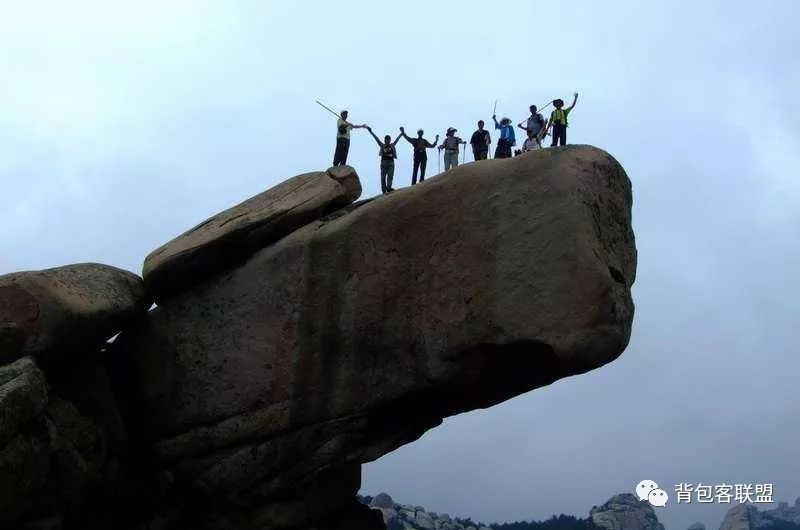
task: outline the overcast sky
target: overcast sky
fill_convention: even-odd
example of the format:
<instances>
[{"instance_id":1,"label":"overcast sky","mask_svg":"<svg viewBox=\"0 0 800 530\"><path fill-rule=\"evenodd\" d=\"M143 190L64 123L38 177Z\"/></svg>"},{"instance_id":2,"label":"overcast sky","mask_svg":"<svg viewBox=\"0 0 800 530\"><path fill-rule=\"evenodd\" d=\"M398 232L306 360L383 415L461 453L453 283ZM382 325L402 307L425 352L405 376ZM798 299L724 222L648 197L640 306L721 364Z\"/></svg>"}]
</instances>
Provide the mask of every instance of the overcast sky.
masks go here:
<instances>
[{"instance_id":1,"label":"overcast sky","mask_svg":"<svg viewBox=\"0 0 800 530\"><path fill-rule=\"evenodd\" d=\"M430 138L452 125L468 137L477 119L489 120L495 99L499 113L521 121L530 105L581 92L569 129L569 142L597 144L622 161L633 183L639 267L634 293L637 310L631 346L619 360L589 374L565 380L492 408L451 418L416 442L364 467L364 493L389 492L397 501L485 521L543 518L560 511L585 517L591 507L647 478L657 481L673 498L658 514L669 530L681 530L697 519L716 529L726 505L676 505L675 483L774 483L776 501L800 496L798 357L800 301L800 109L795 100L800 90L800 1L582 1L550 3L528 0L503 2L390 2L141 0L136 2L3 0L0 21L0 273L95 260L139 272L146 253L207 217L296 174L328 167L334 150L335 122L313 102L316 97L385 133L423 127ZM360 172L367 196L379 190L377 148L366 132L354 131L350 161ZM410 147L400 144L396 188L410 181Z\"/></svg>"}]
</instances>

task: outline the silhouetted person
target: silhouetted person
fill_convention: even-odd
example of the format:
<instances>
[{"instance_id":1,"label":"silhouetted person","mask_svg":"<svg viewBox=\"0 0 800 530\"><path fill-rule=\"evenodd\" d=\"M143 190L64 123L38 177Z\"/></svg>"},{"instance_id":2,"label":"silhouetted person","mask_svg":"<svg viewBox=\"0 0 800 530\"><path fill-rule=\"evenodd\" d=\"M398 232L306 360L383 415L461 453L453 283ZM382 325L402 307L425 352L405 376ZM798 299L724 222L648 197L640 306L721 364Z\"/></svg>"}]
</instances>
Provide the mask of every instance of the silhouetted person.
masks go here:
<instances>
[{"instance_id":1,"label":"silhouetted person","mask_svg":"<svg viewBox=\"0 0 800 530\"><path fill-rule=\"evenodd\" d=\"M348 111L345 110L341 112L340 117L337 121L337 137L336 148L333 161L333 166L344 165L346 164L350 145L350 130L356 128L366 128L366 125L353 125L347 121Z\"/></svg>"},{"instance_id":2,"label":"silhouetted person","mask_svg":"<svg viewBox=\"0 0 800 530\"><path fill-rule=\"evenodd\" d=\"M478 129L473 134L470 141L472 148L475 161L482 160L486 160L488 156L489 146L491 143L491 137L489 131L484 129L484 121L480 120L477 124Z\"/></svg>"},{"instance_id":3,"label":"silhouetted person","mask_svg":"<svg viewBox=\"0 0 800 530\"><path fill-rule=\"evenodd\" d=\"M427 162L427 149L436 147L440 136L436 134L435 141L433 144L423 138L424 132L422 129L417 131L418 138L412 138L406 135L404 128L400 126L401 136L407 140L413 147L414 154L413 159L412 186L417 183L417 177L419 171L419 182L424 181Z\"/></svg>"},{"instance_id":4,"label":"silhouetted person","mask_svg":"<svg viewBox=\"0 0 800 530\"><path fill-rule=\"evenodd\" d=\"M396 149L396 145L400 138L400 134L392 143L390 135L385 135L383 144L375 134L370 127L366 127L379 146L379 155L381 158L380 170L381 178L381 189L383 194L394 191L392 187L395 165L394 161L397 157Z\"/></svg>"}]
</instances>

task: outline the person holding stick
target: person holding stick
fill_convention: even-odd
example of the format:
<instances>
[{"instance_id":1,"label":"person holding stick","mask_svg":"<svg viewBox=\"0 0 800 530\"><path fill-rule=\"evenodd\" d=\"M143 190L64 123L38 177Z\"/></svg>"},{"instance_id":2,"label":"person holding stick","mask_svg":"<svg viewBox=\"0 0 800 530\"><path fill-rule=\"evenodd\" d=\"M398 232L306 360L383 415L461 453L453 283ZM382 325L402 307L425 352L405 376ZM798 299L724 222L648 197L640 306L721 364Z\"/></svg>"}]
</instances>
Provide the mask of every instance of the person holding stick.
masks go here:
<instances>
[{"instance_id":1,"label":"person holding stick","mask_svg":"<svg viewBox=\"0 0 800 530\"><path fill-rule=\"evenodd\" d=\"M482 160L486 160L488 156L489 147L491 143L491 137L489 131L484 129L484 121L480 120L477 124L478 129L473 134L470 141L472 148L475 161Z\"/></svg>"},{"instance_id":2,"label":"person holding stick","mask_svg":"<svg viewBox=\"0 0 800 530\"><path fill-rule=\"evenodd\" d=\"M348 116L348 111L343 109L337 122L337 139L335 152L333 162L333 166L346 165L350 144L350 133L351 129L367 128L366 124L356 125L352 124L347 120Z\"/></svg>"},{"instance_id":3,"label":"person holding stick","mask_svg":"<svg viewBox=\"0 0 800 530\"><path fill-rule=\"evenodd\" d=\"M497 121L496 116L492 116L495 124L495 128L501 130L501 136L498 142L495 154L495 159L504 158L511 158L512 154L512 148L515 144L515 137L513 127L509 118L502 118L500 122Z\"/></svg>"},{"instance_id":4,"label":"person holding stick","mask_svg":"<svg viewBox=\"0 0 800 530\"><path fill-rule=\"evenodd\" d=\"M542 114L537 112L537 105L531 105L530 108L531 116L524 122L518 124L518 128L525 130L529 139L533 132L533 137L541 148L541 143L542 137L545 131L546 121L543 117ZM523 152L527 150L523 147Z\"/></svg>"},{"instance_id":5,"label":"person holding stick","mask_svg":"<svg viewBox=\"0 0 800 530\"><path fill-rule=\"evenodd\" d=\"M431 144L430 142L423 138L424 132L421 128L417 132L418 138L410 138L405 132L404 127L400 127L401 136L407 140L413 147L413 158L412 185L417 184L417 177L419 171L419 182L424 182L427 162L427 149L436 147L439 140L439 135L435 135L435 142Z\"/></svg>"},{"instance_id":6,"label":"person holding stick","mask_svg":"<svg viewBox=\"0 0 800 530\"><path fill-rule=\"evenodd\" d=\"M552 126L552 140L551 147L555 147L559 144L563 147L567 142L567 137L568 115L574 107L578 98L578 93L576 92L572 103L569 108L564 108L564 101L560 99L553 100L553 104L555 108L552 113L547 128L548 132Z\"/></svg>"},{"instance_id":7,"label":"person holding stick","mask_svg":"<svg viewBox=\"0 0 800 530\"><path fill-rule=\"evenodd\" d=\"M458 137L456 137L454 133L458 130L452 127L451 127L447 129L446 136L439 148L440 151L444 149L444 161L445 171L458 166L460 161L458 161L459 155L460 145L466 145L467 142Z\"/></svg>"},{"instance_id":8,"label":"person holding stick","mask_svg":"<svg viewBox=\"0 0 800 530\"><path fill-rule=\"evenodd\" d=\"M394 161L397 157L396 149L396 145L401 138L400 134L392 143L390 135L385 135L383 144L368 125L367 129L379 146L379 155L381 158L380 170L381 180L381 188L383 195L395 190L392 188L395 165Z\"/></svg>"}]
</instances>

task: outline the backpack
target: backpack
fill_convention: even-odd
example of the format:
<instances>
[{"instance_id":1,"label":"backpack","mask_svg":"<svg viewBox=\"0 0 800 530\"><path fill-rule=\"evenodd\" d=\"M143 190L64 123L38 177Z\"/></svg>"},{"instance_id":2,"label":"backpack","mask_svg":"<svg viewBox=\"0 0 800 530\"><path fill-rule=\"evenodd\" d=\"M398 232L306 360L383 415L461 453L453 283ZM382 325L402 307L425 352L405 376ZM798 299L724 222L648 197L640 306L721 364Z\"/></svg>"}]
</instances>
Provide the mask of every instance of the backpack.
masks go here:
<instances>
[{"instance_id":1,"label":"backpack","mask_svg":"<svg viewBox=\"0 0 800 530\"><path fill-rule=\"evenodd\" d=\"M379 156L384 160L388 160L396 158L396 153L394 145L388 145L382 144L379 151Z\"/></svg>"}]
</instances>

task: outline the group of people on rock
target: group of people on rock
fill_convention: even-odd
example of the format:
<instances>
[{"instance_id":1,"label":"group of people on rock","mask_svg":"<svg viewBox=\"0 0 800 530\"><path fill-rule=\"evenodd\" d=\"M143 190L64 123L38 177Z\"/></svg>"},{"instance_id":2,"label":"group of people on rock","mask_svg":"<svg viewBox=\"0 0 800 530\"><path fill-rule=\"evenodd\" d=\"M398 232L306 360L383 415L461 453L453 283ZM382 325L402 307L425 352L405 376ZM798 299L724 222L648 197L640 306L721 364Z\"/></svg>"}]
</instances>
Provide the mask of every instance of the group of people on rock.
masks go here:
<instances>
[{"instance_id":1,"label":"group of people on rock","mask_svg":"<svg viewBox=\"0 0 800 530\"><path fill-rule=\"evenodd\" d=\"M424 181L427 163L427 150L439 147L439 151L444 151L444 167L446 171L459 165L460 146L469 143L455 135L457 128L449 127L441 144L439 144L439 135L436 135L433 143L424 138L424 130L417 130L417 137L413 138L406 134L404 127L399 127L400 133L393 141L390 135L385 135L382 141L367 124L355 125L348 121L348 111L341 111L337 124L337 140L333 162L333 166L346 165L350 142L350 133L352 129L367 129L379 146L381 189L384 194L394 191L392 186L397 155L396 145L402 138L409 142L413 148L413 158L412 185ZM578 94L575 92L572 104L565 108L563 99L552 100L554 109L546 121L535 105L530 106L530 116L516 126L527 133L521 149L515 150L514 155L541 148L544 137L548 134L552 134L551 147L567 144L566 134L569 114L577 102ZM494 126L500 133L493 158L512 158L512 150L516 143L515 132L510 118L503 118L498 122L496 115L492 115ZM471 135L470 143L475 161L487 160L492 142L490 132L486 130L484 121L477 121L477 130Z\"/></svg>"}]
</instances>

